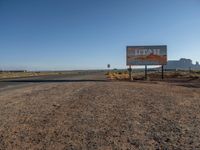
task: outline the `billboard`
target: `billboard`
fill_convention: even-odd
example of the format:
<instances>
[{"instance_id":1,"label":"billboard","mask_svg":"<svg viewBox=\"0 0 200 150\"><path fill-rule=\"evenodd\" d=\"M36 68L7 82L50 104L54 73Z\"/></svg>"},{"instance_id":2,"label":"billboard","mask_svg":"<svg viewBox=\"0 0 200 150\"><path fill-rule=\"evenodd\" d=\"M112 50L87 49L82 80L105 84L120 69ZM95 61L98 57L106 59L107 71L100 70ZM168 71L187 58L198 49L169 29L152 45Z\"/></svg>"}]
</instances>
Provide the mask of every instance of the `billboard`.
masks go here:
<instances>
[{"instance_id":1,"label":"billboard","mask_svg":"<svg viewBox=\"0 0 200 150\"><path fill-rule=\"evenodd\" d=\"M167 64L167 46L165 45L157 45L155 46L127 46L127 65L163 65Z\"/></svg>"}]
</instances>

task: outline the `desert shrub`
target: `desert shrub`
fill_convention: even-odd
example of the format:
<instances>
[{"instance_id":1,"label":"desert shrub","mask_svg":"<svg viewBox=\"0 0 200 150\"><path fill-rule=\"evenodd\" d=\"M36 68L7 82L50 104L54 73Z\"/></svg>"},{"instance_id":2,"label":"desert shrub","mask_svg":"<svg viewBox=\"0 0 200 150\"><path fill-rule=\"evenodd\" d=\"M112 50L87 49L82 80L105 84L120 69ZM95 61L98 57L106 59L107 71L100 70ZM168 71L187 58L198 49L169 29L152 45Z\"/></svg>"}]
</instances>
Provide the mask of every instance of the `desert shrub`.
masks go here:
<instances>
[{"instance_id":1,"label":"desert shrub","mask_svg":"<svg viewBox=\"0 0 200 150\"><path fill-rule=\"evenodd\" d=\"M124 72L110 72L105 74L108 76L106 77L112 80L127 80L129 77L128 73Z\"/></svg>"}]
</instances>

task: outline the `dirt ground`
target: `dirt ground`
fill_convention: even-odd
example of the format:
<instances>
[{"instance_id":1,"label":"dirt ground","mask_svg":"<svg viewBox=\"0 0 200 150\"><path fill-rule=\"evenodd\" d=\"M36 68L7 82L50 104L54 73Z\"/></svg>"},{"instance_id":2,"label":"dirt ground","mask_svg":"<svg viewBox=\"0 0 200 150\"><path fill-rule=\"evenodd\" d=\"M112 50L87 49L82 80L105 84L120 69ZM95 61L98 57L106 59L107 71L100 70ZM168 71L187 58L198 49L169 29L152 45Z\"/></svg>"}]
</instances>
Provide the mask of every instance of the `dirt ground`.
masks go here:
<instances>
[{"instance_id":1,"label":"dirt ground","mask_svg":"<svg viewBox=\"0 0 200 150\"><path fill-rule=\"evenodd\" d=\"M101 82L90 81L86 82L52 83L38 84L33 86L1 92L0 95L0 149L48 149L79 150L83 149L88 150L94 150L99 149L103 150L152 149L200 149L200 88L193 86L185 86L182 84L176 84L158 81L136 82L117 81L113 82Z\"/></svg>"}]
</instances>

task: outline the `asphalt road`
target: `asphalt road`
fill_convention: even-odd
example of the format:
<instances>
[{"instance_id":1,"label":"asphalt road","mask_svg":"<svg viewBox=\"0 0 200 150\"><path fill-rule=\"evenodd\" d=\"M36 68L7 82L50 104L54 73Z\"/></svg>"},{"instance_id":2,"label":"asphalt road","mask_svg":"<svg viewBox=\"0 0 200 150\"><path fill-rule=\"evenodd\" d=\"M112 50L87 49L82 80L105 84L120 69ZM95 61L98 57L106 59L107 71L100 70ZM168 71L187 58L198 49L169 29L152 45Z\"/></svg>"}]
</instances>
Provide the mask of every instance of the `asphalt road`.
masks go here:
<instances>
[{"instance_id":1,"label":"asphalt road","mask_svg":"<svg viewBox=\"0 0 200 150\"><path fill-rule=\"evenodd\" d=\"M105 77L103 72L99 73L100 72L88 72L90 73L83 72L83 73L76 74L78 73L72 74L52 75L46 76L29 77L21 78L6 79L0 80L0 92L2 91L19 88L21 87L30 86L34 84L41 84L50 83L73 82L79 82L96 81L106 81Z\"/></svg>"}]
</instances>

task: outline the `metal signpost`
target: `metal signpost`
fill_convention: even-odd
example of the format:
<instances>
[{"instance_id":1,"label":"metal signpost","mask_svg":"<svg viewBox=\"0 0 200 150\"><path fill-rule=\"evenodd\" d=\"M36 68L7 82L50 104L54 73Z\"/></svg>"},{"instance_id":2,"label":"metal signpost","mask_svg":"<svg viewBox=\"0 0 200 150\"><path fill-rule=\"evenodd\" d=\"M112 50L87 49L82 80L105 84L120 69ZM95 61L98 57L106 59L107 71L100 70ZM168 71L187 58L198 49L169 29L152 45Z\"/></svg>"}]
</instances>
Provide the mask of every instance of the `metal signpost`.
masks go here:
<instances>
[{"instance_id":1,"label":"metal signpost","mask_svg":"<svg viewBox=\"0 0 200 150\"><path fill-rule=\"evenodd\" d=\"M145 65L145 78L147 81L147 65Z\"/></svg>"},{"instance_id":2,"label":"metal signpost","mask_svg":"<svg viewBox=\"0 0 200 150\"><path fill-rule=\"evenodd\" d=\"M131 66L133 65L137 66L138 65L144 65L145 67L145 79L147 79L147 65L161 65L162 67L162 80L164 77L164 68L163 66L167 64L167 46L165 45L157 45L153 46L127 46L127 65L129 66L129 70L131 70ZM129 71L129 74L131 77L130 72L132 71ZM132 79L132 77L129 78Z\"/></svg>"}]
</instances>

